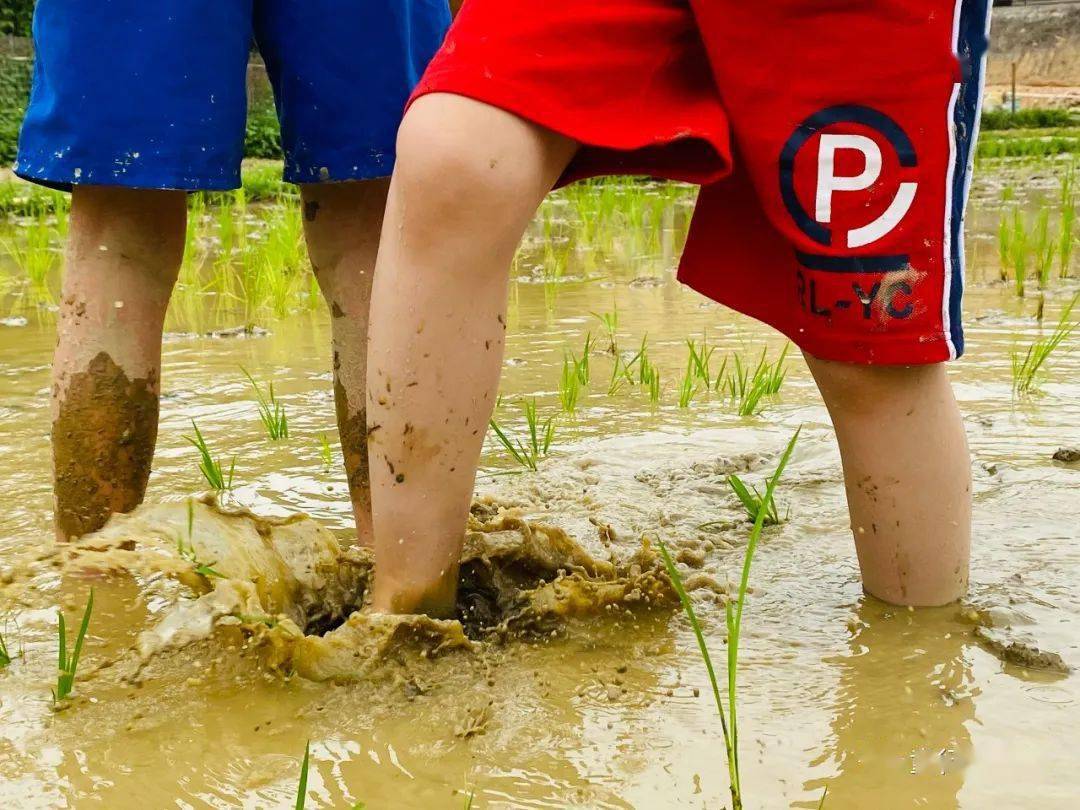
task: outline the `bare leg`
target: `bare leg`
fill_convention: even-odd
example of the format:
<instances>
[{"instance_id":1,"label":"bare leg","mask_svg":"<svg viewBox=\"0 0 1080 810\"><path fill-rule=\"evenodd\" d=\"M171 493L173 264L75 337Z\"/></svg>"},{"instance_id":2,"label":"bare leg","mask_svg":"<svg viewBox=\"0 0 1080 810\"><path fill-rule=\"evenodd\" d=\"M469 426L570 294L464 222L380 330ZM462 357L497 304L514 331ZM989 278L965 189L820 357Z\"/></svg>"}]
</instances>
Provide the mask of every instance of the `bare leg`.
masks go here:
<instances>
[{"instance_id":1,"label":"bare leg","mask_svg":"<svg viewBox=\"0 0 1080 810\"><path fill-rule=\"evenodd\" d=\"M832 417L842 457L848 502L865 591L889 603L919 606L942 605L959 599L967 591L970 544L971 502L970 458L961 416L943 366L872 367L826 361L805 356Z\"/></svg>"},{"instance_id":2,"label":"bare leg","mask_svg":"<svg viewBox=\"0 0 1080 810\"><path fill-rule=\"evenodd\" d=\"M429 95L418 100L407 115L399 135L397 167L392 181L373 291L368 382L371 473L377 570L373 601L375 610L446 615L453 611L458 564L477 465L499 381L504 340L508 271L515 250L532 215L576 151L575 143L493 107L452 95Z\"/></svg>"},{"instance_id":3,"label":"bare leg","mask_svg":"<svg viewBox=\"0 0 1080 810\"><path fill-rule=\"evenodd\" d=\"M54 358L52 397L54 479L57 535L68 539L99 529L113 513L130 511L142 501L150 472L157 431L161 341L164 316L183 255L186 208L185 193L82 186L73 191L69 241L58 324L58 343Z\"/></svg>"},{"instance_id":4,"label":"bare leg","mask_svg":"<svg viewBox=\"0 0 1080 810\"><path fill-rule=\"evenodd\" d=\"M313 268L332 315L334 387L337 420L359 542L370 547L372 543L371 510L365 399L368 320L372 281L389 180L309 185L302 187L305 231Z\"/></svg>"}]
</instances>

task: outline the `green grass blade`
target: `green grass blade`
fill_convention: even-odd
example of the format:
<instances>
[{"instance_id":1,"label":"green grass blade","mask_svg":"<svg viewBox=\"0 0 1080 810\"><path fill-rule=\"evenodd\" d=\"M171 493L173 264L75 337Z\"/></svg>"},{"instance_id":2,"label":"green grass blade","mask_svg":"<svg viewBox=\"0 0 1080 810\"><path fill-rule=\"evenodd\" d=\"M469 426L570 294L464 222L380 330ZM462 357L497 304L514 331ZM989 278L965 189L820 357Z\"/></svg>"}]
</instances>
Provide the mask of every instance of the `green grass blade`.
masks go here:
<instances>
[{"instance_id":1,"label":"green grass blade","mask_svg":"<svg viewBox=\"0 0 1080 810\"><path fill-rule=\"evenodd\" d=\"M501 445L509 452L513 459L523 466L533 471L536 471L536 462L521 448L509 439L509 438L495 420L491 419L489 423Z\"/></svg>"},{"instance_id":2,"label":"green grass blade","mask_svg":"<svg viewBox=\"0 0 1080 810\"><path fill-rule=\"evenodd\" d=\"M58 613L58 637L59 642L58 647L59 651L58 656L58 672L63 673L68 669L66 626L66 620L63 612L61 609Z\"/></svg>"},{"instance_id":3,"label":"green grass blade","mask_svg":"<svg viewBox=\"0 0 1080 810\"><path fill-rule=\"evenodd\" d=\"M741 807L741 797L737 769L737 762L734 757L733 740L730 734L715 670L701 626L674 562L665 544L659 539L658 544L665 567L693 630L707 672L721 724L728 759L730 783L734 806Z\"/></svg>"},{"instance_id":4,"label":"green grass blade","mask_svg":"<svg viewBox=\"0 0 1080 810\"><path fill-rule=\"evenodd\" d=\"M768 510L763 507L758 509L745 553L741 577L739 585L738 600L734 612L731 635L728 644L728 664L730 711L733 745L737 763L738 751L738 729L734 698L736 693L739 642L741 635L741 624L753 558L761 536ZM791 438L772 476L768 478L768 482L763 500L766 503L774 499L776 488L792 455L801 431L801 426Z\"/></svg>"},{"instance_id":5,"label":"green grass blade","mask_svg":"<svg viewBox=\"0 0 1080 810\"><path fill-rule=\"evenodd\" d=\"M760 506L760 501L752 495L737 474L731 474L728 479L728 483L744 507L750 519L752 520L756 519Z\"/></svg>"},{"instance_id":6,"label":"green grass blade","mask_svg":"<svg viewBox=\"0 0 1080 810\"><path fill-rule=\"evenodd\" d=\"M4 637L2 633L0 633L0 670L6 667L11 663L12 659Z\"/></svg>"},{"instance_id":7,"label":"green grass blade","mask_svg":"<svg viewBox=\"0 0 1080 810\"><path fill-rule=\"evenodd\" d=\"M302 765L295 806L296 810L304 810L306 805L306 801L310 760L310 741L308 741L305 748L305 752Z\"/></svg>"},{"instance_id":8,"label":"green grass blade","mask_svg":"<svg viewBox=\"0 0 1080 810\"><path fill-rule=\"evenodd\" d=\"M94 589L91 588L72 654L69 669L71 682L73 683L76 675L79 662L90 622L94 604Z\"/></svg>"}]
</instances>

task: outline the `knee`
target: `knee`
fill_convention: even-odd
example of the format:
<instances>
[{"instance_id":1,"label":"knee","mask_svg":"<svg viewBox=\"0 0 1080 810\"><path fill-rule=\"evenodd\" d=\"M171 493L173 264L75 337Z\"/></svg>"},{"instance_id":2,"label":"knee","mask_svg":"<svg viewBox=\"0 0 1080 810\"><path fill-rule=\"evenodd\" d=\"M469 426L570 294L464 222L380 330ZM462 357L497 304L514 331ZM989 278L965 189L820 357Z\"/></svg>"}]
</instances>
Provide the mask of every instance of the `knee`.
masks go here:
<instances>
[{"instance_id":1,"label":"knee","mask_svg":"<svg viewBox=\"0 0 1080 810\"><path fill-rule=\"evenodd\" d=\"M75 254L137 265L149 278L159 278L170 285L174 280L183 257L187 209L186 192L95 186L77 186L73 192L71 222L71 249Z\"/></svg>"},{"instance_id":2,"label":"knee","mask_svg":"<svg viewBox=\"0 0 1080 810\"><path fill-rule=\"evenodd\" d=\"M301 202L308 252L313 268L325 295L329 298L336 296L335 288L348 285L358 280L369 279L375 262L389 182L386 178L363 181L306 185L302 187Z\"/></svg>"},{"instance_id":3,"label":"knee","mask_svg":"<svg viewBox=\"0 0 1080 810\"><path fill-rule=\"evenodd\" d=\"M398 133L394 192L404 206L403 212L406 217L422 217L426 226L445 230L481 218L491 226L517 219L521 209L527 208L530 216L538 201L526 202L537 195L536 182L522 166L502 150L485 125L483 115L474 115L471 108L459 109L461 100L427 96L418 100L409 110Z\"/></svg>"},{"instance_id":4,"label":"knee","mask_svg":"<svg viewBox=\"0 0 1080 810\"><path fill-rule=\"evenodd\" d=\"M838 414L876 418L883 413L906 407L908 403L922 396L929 386L943 383L947 386L943 364L911 366L874 366L825 360L805 354L807 363L830 412Z\"/></svg>"}]
</instances>

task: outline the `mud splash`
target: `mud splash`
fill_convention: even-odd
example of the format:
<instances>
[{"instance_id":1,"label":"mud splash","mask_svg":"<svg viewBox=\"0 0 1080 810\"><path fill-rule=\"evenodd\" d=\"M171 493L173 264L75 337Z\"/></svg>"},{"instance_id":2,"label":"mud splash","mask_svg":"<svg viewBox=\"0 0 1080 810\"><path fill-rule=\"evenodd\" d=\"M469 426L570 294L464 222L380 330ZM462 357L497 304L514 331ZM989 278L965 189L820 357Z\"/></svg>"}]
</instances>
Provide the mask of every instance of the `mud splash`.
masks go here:
<instances>
[{"instance_id":1,"label":"mud splash","mask_svg":"<svg viewBox=\"0 0 1080 810\"><path fill-rule=\"evenodd\" d=\"M305 515L270 520L241 508L230 508L209 497L184 503L146 505L129 514L115 516L105 528L62 550L64 571L74 575L128 573L164 608L155 624L140 635L124 679L138 681L147 665L160 655L223 634L259 651L266 666L277 672L317 681L352 681L370 677L390 663L397 672L418 661L516 638L553 634L569 619L613 611L635 611L678 604L662 563L647 541L628 559L598 560L559 528L532 522L490 500L473 506L463 553L457 619L439 621L425 616L376 614L363 609L374 569L370 550L342 546L333 534Z\"/></svg>"}]
</instances>

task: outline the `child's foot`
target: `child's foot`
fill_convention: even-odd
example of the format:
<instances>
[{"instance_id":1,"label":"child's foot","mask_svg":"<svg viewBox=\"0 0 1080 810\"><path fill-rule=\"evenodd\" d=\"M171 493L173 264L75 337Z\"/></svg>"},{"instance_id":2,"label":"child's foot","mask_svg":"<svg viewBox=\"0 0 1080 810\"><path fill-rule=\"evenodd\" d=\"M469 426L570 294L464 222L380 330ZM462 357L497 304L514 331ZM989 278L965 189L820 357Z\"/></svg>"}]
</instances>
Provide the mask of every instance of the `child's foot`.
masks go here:
<instances>
[{"instance_id":1,"label":"child's foot","mask_svg":"<svg viewBox=\"0 0 1080 810\"><path fill-rule=\"evenodd\" d=\"M417 582L401 583L389 582L376 574L376 578L371 607L375 612L395 614L425 614L433 618L452 618L455 614L457 583L457 570L452 576L448 575L436 582L426 583Z\"/></svg>"}]
</instances>

